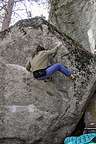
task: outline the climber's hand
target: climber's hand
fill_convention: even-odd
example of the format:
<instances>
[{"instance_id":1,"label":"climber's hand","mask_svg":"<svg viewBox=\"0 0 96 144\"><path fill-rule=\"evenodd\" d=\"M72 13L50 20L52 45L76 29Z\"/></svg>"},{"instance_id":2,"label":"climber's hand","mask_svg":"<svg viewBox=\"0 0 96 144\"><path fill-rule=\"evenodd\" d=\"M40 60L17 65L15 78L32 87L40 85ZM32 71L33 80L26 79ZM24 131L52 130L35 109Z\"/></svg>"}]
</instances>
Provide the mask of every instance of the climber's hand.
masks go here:
<instances>
[{"instance_id":1,"label":"climber's hand","mask_svg":"<svg viewBox=\"0 0 96 144\"><path fill-rule=\"evenodd\" d=\"M31 66L31 64L29 60L26 65L26 70L30 72Z\"/></svg>"}]
</instances>

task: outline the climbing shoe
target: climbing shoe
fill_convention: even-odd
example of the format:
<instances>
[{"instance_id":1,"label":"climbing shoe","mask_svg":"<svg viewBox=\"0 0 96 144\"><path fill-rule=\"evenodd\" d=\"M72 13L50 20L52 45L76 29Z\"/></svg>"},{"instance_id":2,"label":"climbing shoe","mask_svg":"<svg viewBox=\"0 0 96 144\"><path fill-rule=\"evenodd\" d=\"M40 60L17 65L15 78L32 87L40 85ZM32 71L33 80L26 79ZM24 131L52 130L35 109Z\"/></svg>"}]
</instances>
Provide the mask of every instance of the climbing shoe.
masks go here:
<instances>
[{"instance_id":1,"label":"climbing shoe","mask_svg":"<svg viewBox=\"0 0 96 144\"><path fill-rule=\"evenodd\" d=\"M77 77L73 74L72 74L68 77L72 80L75 80L76 78Z\"/></svg>"}]
</instances>

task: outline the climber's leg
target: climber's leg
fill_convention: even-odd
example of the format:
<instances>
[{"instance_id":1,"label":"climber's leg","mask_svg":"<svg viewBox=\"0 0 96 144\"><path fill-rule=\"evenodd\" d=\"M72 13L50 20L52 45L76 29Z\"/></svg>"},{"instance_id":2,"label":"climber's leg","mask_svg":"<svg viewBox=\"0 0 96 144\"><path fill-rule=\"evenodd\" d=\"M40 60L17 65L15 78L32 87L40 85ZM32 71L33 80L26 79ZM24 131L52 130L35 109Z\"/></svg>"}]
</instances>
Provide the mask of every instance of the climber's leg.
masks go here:
<instances>
[{"instance_id":1,"label":"climber's leg","mask_svg":"<svg viewBox=\"0 0 96 144\"><path fill-rule=\"evenodd\" d=\"M48 77L52 75L53 74L58 71L62 73L66 76L70 76L72 74L72 70L69 69L62 64L57 63L52 65L46 69L46 77Z\"/></svg>"},{"instance_id":2,"label":"climber's leg","mask_svg":"<svg viewBox=\"0 0 96 144\"><path fill-rule=\"evenodd\" d=\"M73 74L72 75L73 71L69 69L65 66L61 64L57 63L58 64L53 64L53 65L46 67L48 68L38 70L34 72L33 71L33 75L36 79L41 80L43 80L48 78L53 74L58 71L62 73L66 76L67 76L73 80L75 79L74 75Z\"/></svg>"}]
</instances>

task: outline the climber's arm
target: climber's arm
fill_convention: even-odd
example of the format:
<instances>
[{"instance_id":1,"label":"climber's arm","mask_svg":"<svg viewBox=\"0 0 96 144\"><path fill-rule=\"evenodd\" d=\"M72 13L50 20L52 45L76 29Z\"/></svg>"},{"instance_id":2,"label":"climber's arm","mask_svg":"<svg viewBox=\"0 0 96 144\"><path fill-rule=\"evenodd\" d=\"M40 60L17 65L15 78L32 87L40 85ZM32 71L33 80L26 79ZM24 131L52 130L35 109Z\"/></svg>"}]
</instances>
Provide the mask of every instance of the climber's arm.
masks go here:
<instances>
[{"instance_id":1,"label":"climber's arm","mask_svg":"<svg viewBox=\"0 0 96 144\"><path fill-rule=\"evenodd\" d=\"M54 48L50 50L47 50L46 53L50 55L50 54L54 54L57 53L58 47Z\"/></svg>"},{"instance_id":2,"label":"climber's arm","mask_svg":"<svg viewBox=\"0 0 96 144\"><path fill-rule=\"evenodd\" d=\"M52 54L56 55L57 53L58 48L60 47L61 43L59 43L56 47L50 50L47 50L46 53L50 55L51 54Z\"/></svg>"},{"instance_id":3,"label":"climber's arm","mask_svg":"<svg viewBox=\"0 0 96 144\"><path fill-rule=\"evenodd\" d=\"M26 70L30 71L31 67L31 62L29 60L26 65Z\"/></svg>"}]
</instances>

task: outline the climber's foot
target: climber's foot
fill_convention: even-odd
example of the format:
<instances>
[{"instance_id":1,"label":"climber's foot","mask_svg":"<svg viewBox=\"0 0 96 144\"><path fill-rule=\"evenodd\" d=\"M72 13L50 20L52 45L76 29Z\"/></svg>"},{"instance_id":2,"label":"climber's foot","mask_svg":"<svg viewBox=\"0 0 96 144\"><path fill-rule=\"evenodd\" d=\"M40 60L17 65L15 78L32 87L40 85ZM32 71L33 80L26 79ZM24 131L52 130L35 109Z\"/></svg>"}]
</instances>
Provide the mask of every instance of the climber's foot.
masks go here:
<instances>
[{"instance_id":1,"label":"climber's foot","mask_svg":"<svg viewBox=\"0 0 96 144\"><path fill-rule=\"evenodd\" d=\"M68 77L72 80L75 80L76 78L77 77L73 74L72 74Z\"/></svg>"}]
</instances>

